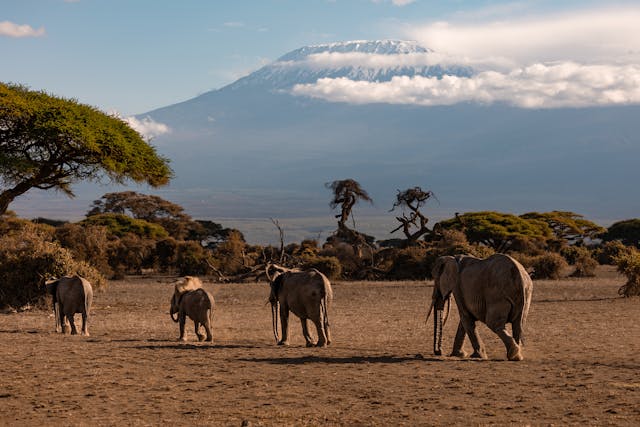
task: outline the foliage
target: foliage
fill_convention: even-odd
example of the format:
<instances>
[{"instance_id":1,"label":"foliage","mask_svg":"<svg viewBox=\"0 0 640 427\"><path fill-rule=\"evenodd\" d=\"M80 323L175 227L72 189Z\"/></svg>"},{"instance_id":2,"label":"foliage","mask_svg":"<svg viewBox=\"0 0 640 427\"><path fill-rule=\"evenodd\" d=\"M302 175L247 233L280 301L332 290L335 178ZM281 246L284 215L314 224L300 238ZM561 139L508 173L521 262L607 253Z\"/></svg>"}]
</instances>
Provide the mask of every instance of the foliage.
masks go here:
<instances>
[{"instance_id":1,"label":"foliage","mask_svg":"<svg viewBox=\"0 0 640 427\"><path fill-rule=\"evenodd\" d=\"M560 254L552 252L533 257L531 264L532 269L533 267L533 272L532 276L536 279L559 279L568 265L565 259Z\"/></svg>"},{"instance_id":2,"label":"foliage","mask_svg":"<svg viewBox=\"0 0 640 427\"><path fill-rule=\"evenodd\" d=\"M459 230L464 232L469 242L482 244L492 248L497 252L508 252L515 242L525 240L544 241L552 236L551 228L542 220L521 218L515 215L489 211L483 211L463 214L439 223L438 228Z\"/></svg>"},{"instance_id":3,"label":"foliage","mask_svg":"<svg viewBox=\"0 0 640 427\"><path fill-rule=\"evenodd\" d=\"M615 260L622 255L629 252L634 248L626 246L620 241L616 240L612 240L604 243L599 246L596 251L596 256L599 264L606 265L615 265L616 261Z\"/></svg>"},{"instance_id":4,"label":"foliage","mask_svg":"<svg viewBox=\"0 0 640 427\"><path fill-rule=\"evenodd\" d=\"M224 275L235 275L241 273L246 266L245 263L245 250L247 246L241 233L234 230L230 232L226 241L218 245L212 254L216 266Z\"/></svg>"},{"instance_id":5,"label":"foliage","mask_svg":"<svg viewBox=\"0 0 640 427\"><path fill-rule=\"evenodd\" d=\"M162 226L140 219L135 219L123 214L108 213L91 216L80 222L83 225L105 226L111 235L122 237L128 234L134 234L140 237L151 239L161 239L165 238L169 235Z\"/></svg>"},{"instance_id":6,"label":"foliage","mask_svg":"<svg viewBox=\"0 0 640 427\"><path fill-rule=\"evenodd\" d=\"M594 277L595 275L598 264L597 260L593 258L592 254L590 250L584 247L574 247L576 250L572 258L572 262L568 263L575 265L575 269L571 276L574 277Z\"/></svg>"},{"instance_id":7,"label":"foliage","mask_svg":"<svg viewBox=\"0 0 640 427\"><path fill-rule=\"evenodd\" d=\"M202 275L207 274L210 269L208 263L209 257L209 253L204 249L200 243L193 241L186 241L178 243L176 258L176 266L180 275Z\"/></svg>"},{"instance_id":8,"label":"foliage","mask_svg":"<svg viewBox=\"0 0 640 427\"><path fill-rule=\"evenodd\" d=\"M144 268L152 268L154 264L155 241L138 235L133 233L126 233L119 239L115 240L109 245L108 250L109 263L114 272L114 278L123 278L125 274L141 274Z\"/></svg>"},{"instance_id":9,"label":"foliage","mask_svg":"<svg viewBox=\"0 0 640 427\"><path fill-rule=\"evenodd\" d=\"M110 244L108 231L107 227L98 225L89 225L83 226L79 224L66 223L56 228L55 233L55 239L59 242L61 246L71 251L75 259L90 263L102 274L107 277L111 277L113 273L112 269L109 263L108 252L108 248Z\"/></svg>"},{"instance_id":10,"label":"foliage","mask_svg":"<svg viewBox=\"0 0 640 427\"><path fill-rule=\"evenodd\" d=\"M98 200L94 201L90 210L87 214L88 217L108 213L125 215L160 225L174 238L182 240L191 234L196 237L202 235L204 230L200 223L193 221L190 216L184 213L185 208L154 195L148 195L130 191L107 193Z\"/></svg>"},{"instance_id":11,"label":"foliage","mask_svg":"<svg viewBox=\"0 0 640 427\"><path fill-rule=\"evenodd\" d=\"M166 185L172 176L168 160L158 155L153 147L125 122L119 118L105 114L94 107L81 104L74 100L56 97L39 91L31 91L22 86L0 83L0 182L3 188L0 192L0 214L5 212L9 204L17 197L34 188L46 190L55 189L73 197L71 186L75 182L91 180L98 181L105 177L116 183L123 183L129 180L154 186Z\"/></svg>"},{"instance_id":12,"label":"foliage","mask_svg":"<svg viewBox=\"0 0 640 427\"><path fill-rule=\"evenodd\" d=\"M634 246L640 249L640 219L630 219L628 220L620 221L613 224L608 228L607 232L603 236L603 240L608 241L619 240L627 246Z\"/></svg>"},{"instance_id":13,"label":"foliage","mask_svg":"<svg viewBox=\"0 0 640 427\"><path fill-rule=\"evenodd\" d=\"M636 250L633 250L616 258L617 271L621 273L627 277L627 283L620 287L618 293L626 297L636 296L640 296L640 251Z\"/></svg>"},{"instance_id":14,"label":"foliage","mask_svg":"<svg viewBox=\"0 0 640 427\"><path fill-rule=\"evenodd\" d=\"M74 260L72 254L57 243L46 240L47 236L42 234L38 227L32 224L27 224L21 229L0 236L0 305L7 305L15 307L22 307L28 305L44 305L47 299L43 280L48 277L54 277L58 278L64 275L78 274L90 281L95 290L105 286L104 277L86 262Z\"/></svg>"},{"instance_id":15,"label":"foliage","mask_svg":"<svg viewBox=\"0 0 640 427\"><path fill-rule=\"evenodd\" d=\"M540 213L534 212L521 215L522 219L544 221L548 225L557 239L570 244L582 243L587 239L593 239L599 236L605 229L592 222L587 220L581 215L572 212L564 211L552 211L545 213Z\"/></svg>"},{"instance_id":16,"label":"foliage","mask_svg":"<svg viewBox=\"0 0 640 427\"><path fill-rule=\"evenodd\" d=\"M339 260L335 257L329 256L310 256L305 258L302 267L304 269L309 269L314 268L326 275L329 280L335 280L340 278L342 273L342 267Z\"/></svg>"}]
</instances>

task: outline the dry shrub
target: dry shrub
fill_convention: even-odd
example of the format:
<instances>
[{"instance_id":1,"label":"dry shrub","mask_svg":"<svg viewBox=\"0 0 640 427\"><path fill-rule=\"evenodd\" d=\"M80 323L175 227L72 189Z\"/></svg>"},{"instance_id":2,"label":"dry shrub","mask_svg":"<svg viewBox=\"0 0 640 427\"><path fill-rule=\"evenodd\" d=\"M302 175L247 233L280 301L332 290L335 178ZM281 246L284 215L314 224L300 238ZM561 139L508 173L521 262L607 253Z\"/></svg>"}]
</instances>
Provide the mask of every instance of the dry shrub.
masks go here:
<instances>
[{"instance_id":1,"label":"dry shrub","mask_svg":"<svg viewBox=\"0 0 640 427\"><path fill-rule=\"evenodd\" d=\"M0 305L8 305L14 307L22 307L33 305L44 307L47 301L43 278L77 274L88 279L96 290L106 285L104 277L94 268L85 262L75 260L70 251L63 248L57 243L46 240L36 225L27 225L21 230L12 232L0 237Z\"/></svg>"},{"instance_id":2,"label":"dry shrub","mask_svg":"<svg viewBox=\"0 0 640 427\"><path fill-rule=\"evenodd\" d=\"M628 254L633 248L626 246L619 240L612 241L606 242L599 247L596 253L596 256L599 263L603 265L616 265L616 259L623 255Z\"/></svg>"},{"instance_id":3,"label":"dry shrub","mask_svg":"<svg viewBox=\"0 0 640 427\"><path fill-rule=\"evenodd\" d=\"M532 261L533 275L534 279L559 279L561 276L563 271L568 265L565 259L559 254L554 252L550 252L545 254L533 257Z\"/></svg>"},{"instance_id":4,"label":"dry shrub","mask_svg":"<svg viewBox=\"0 0 640 427\"><path fill-rule=\"evenodd\" d=\"M618 271L627 277L627 283L620 287L618 291L619 294L625 297L640 296L640 251L636 250L633 250L620 256L615 260Z\"/></svg>"},{"instance_id":5,"label":"dry shrub","mask_svg":"<svg viewBox=\"0 0 640 427\"><path fill-rule=\"evenodd\" d=\"M348 278L352 277L358 273L362 267L364 261L355 252L353 246L350 244L342 242L335 243L326 243L323 248L319 253L319 256L326 257L334 257L340 262L343 277Z\"/></svg>"},{"instance_id":6,"label":"dry shrub","mask_svg":"<svg viewBox=\"0 0 640 427\"><path fill-rule=\"evenodd\" d=\"M246 243L241 233L236 230L229 231L229 233L226 240L218 245L213 252L214 263L224 275L235 275L243 272L245 268L245 257Z\"/></svg>"},{"instance_id":7,"label":"dry shrub","mask_svg":"<svg viewBox=\"0 0 640 427\"><path fill-rule=\"evenodd\" d=\"M309 269L314 268L321 272L325 275L331 280L335 280L340 278L342 273L342 267L339 260L335 257L329 256L306 256L304 259L303 269Z\"/></svg>"},{"instance_id":8,"label":"dry shrub","mask_svg":"<svg viewBox=\"0 0 640 427\"><path fill-rule=\"evenodd\" d=\"M410 246L403 249L396 249L394 252L393 263L388 273L388 277L393 280L422 280L429 276L430 272L428 271L429 267L426 261L426 257L428 249L418 246Z\"/></svg>"},{"instance_id":9,"label":"dry shrub","mask_svg":"<svg viewBox=\"0 0 640 427\"><path fill-rule=\"evenodd\" d=\"M119 239L111 241L108 248L109 263L114 272L113 277L119 279L123 278L125 274L141 274L143 268L148 268L153 267L154 263L155 241L150 239L144 238L132 233L128 233Z\"/></svg>"},{"instance_id":10,"label":"dry shrub","mask_svg":"<svg viewBox=\"0 0 640 427\"><path fill-rule=\"evenodd\" d=\"M575 257L573 260L573 263L575 267L575 271L570 275L573 277L594 277L595 275L598 262L592 257L591 253L588 249L583 247L579 247Z\"/></svg>"},{"instance_id":11,"label":"dry shrub","mask_svg":"<svg viewBox=\"0 0 640 427\"><path fill-rule=\"evenodd\" d=\"M113 276L113 271L109 263L108 251L109 241L108 231L106 227L102 226L90 225L83 226L79 224L66 223L55 230L55 237L62 247L70 250L76 260L83 261L90 263L107 278Z\"/></svg>"}]
</instances>

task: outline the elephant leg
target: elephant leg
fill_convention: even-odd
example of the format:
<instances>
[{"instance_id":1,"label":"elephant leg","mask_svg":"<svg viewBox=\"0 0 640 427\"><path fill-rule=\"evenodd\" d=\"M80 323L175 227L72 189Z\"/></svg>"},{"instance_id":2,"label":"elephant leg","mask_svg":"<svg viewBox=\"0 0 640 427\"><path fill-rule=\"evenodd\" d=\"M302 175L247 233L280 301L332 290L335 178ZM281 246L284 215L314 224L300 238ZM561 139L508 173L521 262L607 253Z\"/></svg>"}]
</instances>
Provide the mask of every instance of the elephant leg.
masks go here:
<instances>
[{"instance_id":1,"label":"elephant leg","mask_svg":"<svg viewBox=\"0 0 640 427\"><path fill-rule=\"evenodd\" d=\"M65 334L66 332L66 317L64 313L62 305L60 305L59 308L59 319L61 331L61 333Z\"/></svg>"},{"instance_id":2,"label":"elephant leg","mask_svg":"<svg viewBox=\"0 0 640 427\"><path fill-rule=\"evenodd\" d=\"M519 361L523 360L522 353L520 347L516 342L513 337L509 334L503 325L502 329L493 330L501 339L505 345L507 353L508 360L515 361Z\"/></svg>"},{"instance_id":3,"label":"elephant leg","mask_svg":"<svg viewBox=\"0 0 640 427\"><path fill-rule=\"evenodd\" d=\"M462 349L466 333L465 329L461 321L459 322L454 342L452 352L450 356L455 357L466 357L467 355Z\"/></svg>"},{"instance_id":4,"label":"elephant leg","mask_svg":"<svg viewBox=\"0 0 640 427\"><path fill-rule=\"evenodd\" d=\"M501 313L508 313L511 308L510 306L505 305L502 307L497 307L487 313L487 326L500 337L506 348L508 360L519 361L523 359L521 351L516 339L510 335L506 329L507 315ZM518 339L520 334L518 330Z\"/></svg>"},{"instance_id":5,"label":"elephant leg","mask_svg":"<svg viewBox=\"0 0 640 427\"><path fill-rule=\"evenodd\" d=\"M82 315L82 335L87 336L89 336L88 327L88 314L85 312L83 312Z\"/></svg>"},{"instance_id":6,"label":"elephant leg","mask_svg":"<svg viewBox=\"0 0 640 427\"><path fill-rule=\"evenodd\" d=\"M281 305L280 309L281 327L282 337L278 344L279 345L289 345L288 332L288 325L289 311L288 307Z\"/></svg>"},{"instance_id":7,"label":"elephant leg","mask_svg":"<svg viewBox=\"0 0 640 427\"><path fill-rule=\"evenodd\" d=\"M183 313L179 313L179 325L180 335L178 339L180 341L186 341L185 330L186 317Z\"/></svg>"},{"instance_id":8,"label":"elephant leg","mask_svg":"<svg viewBox=\"0 0 640 427\"><path fill-rule=\"evenodd\" d=\"M211 342L213 338L212 335L211 327L211 322L209 318L207 318L203 324L204 328L205 328L206 338L205 340L208 342Z\"/></svg>"},{"instance_id":9,"label":"elephant leg","mask_svg":"<svg viewBox=\"0 0 640 427\"><path fill-rule=\"evenodd\" d=\"M198 339L198 341L202 341L205 339L205 335L200 333L199 328L200 330L200 323L196 321L194 321L194 327L195 333Z\"/></svg>"},{"instance_id":10,"label":"elephant leg","mask_svg":"<svg viewBox=\"0 0 640 427\"><path fill-rule=\"evenodd\" d=\"M317 329L318 341L316 345L318 347L325 347L329 342L328 343L328 338L326 334L320 317L318 316L313 319L313 321Z\"/></svg>"},{"instance_id":11,"label":"elephant leg","mask_svg":"<svg viewBox=\"0 0 640 427\"><path fill-rule=\"evenodd\" d=\"M74 314L71 314L67 316L67 317L69 321L71 329L71 335L77 335L77 331L74 320Z\"/></svg>"},{"instance_id":12,"label":"elephant leg","mask_svg":"<svg viewBox=\"0 0 640 427\"><path fill-rule=\"evenodd\" d=\"M302 331L306 342L306 347L311 347L315 345L313 342L308 329L308 322L306 318L301 318Z\"/></svg>"},{"instance_id":13,"label":"elephant leg","mask_svg":"<svg viewBox=\"0 0 640 427\"><path fill-rule=\"evenodd\" d=\"M480 337L477 332L476 321L465 316L461 320L472 345L474 351L470 357L473 358L486 358L486 354L483 347L483 343Z\"/></svg>"}]
</instances>

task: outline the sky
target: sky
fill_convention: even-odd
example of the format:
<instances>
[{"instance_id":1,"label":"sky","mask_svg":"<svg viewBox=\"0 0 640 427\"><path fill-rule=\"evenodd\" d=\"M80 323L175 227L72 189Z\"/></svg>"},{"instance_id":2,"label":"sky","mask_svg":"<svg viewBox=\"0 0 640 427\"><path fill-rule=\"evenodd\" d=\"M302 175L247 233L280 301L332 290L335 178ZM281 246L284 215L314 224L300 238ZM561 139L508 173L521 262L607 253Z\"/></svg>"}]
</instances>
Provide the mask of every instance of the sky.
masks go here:
<instances>
[{"instance_id":1,"label":"sky","mask_svg":"<svg viewBox=\"0 0 640 427\"><path fill-rule=\"evenodd\" d=\"M128 116L176 103L224 86L301 46L341 41L390 39L414 40L445 58L472 65L480 71L473 79L444 79L440 81L407 78L383 84L328 80L295 88L295 94L356 103L393 102L429 105L469 101L487 103L506 99L523 108L546 108L640 102L640 6L637 1L578 1L524 0L520 1L454 0L215 0L1 0L0 17L0 81L17 83Z\"/></svg>"}]
</instances>

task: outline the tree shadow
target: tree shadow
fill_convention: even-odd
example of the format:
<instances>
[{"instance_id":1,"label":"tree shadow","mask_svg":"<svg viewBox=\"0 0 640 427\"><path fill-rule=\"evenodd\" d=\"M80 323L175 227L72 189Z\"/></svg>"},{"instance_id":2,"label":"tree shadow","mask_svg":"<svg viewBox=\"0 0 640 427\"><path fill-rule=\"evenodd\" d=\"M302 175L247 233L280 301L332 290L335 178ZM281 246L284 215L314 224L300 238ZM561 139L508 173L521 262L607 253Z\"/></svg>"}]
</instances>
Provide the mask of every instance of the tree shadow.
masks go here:
<instances>
[{"instance_id":1,"label":"tree shadow","mask_svg":"<svg viewBox=\"0 0 640 427\"><path fill-rule=\"evenodd\" d=\"M341 357L319 356L284 357L264 358L242 358L237 360L249 362L264 363L279 365L325 364L390 364L421 361L434 362L442 362L444 359L436 358L426 358L421 355L411 356L402 356L385 355L381 356L355 356Z\"/></svg>"}]
</instances>

